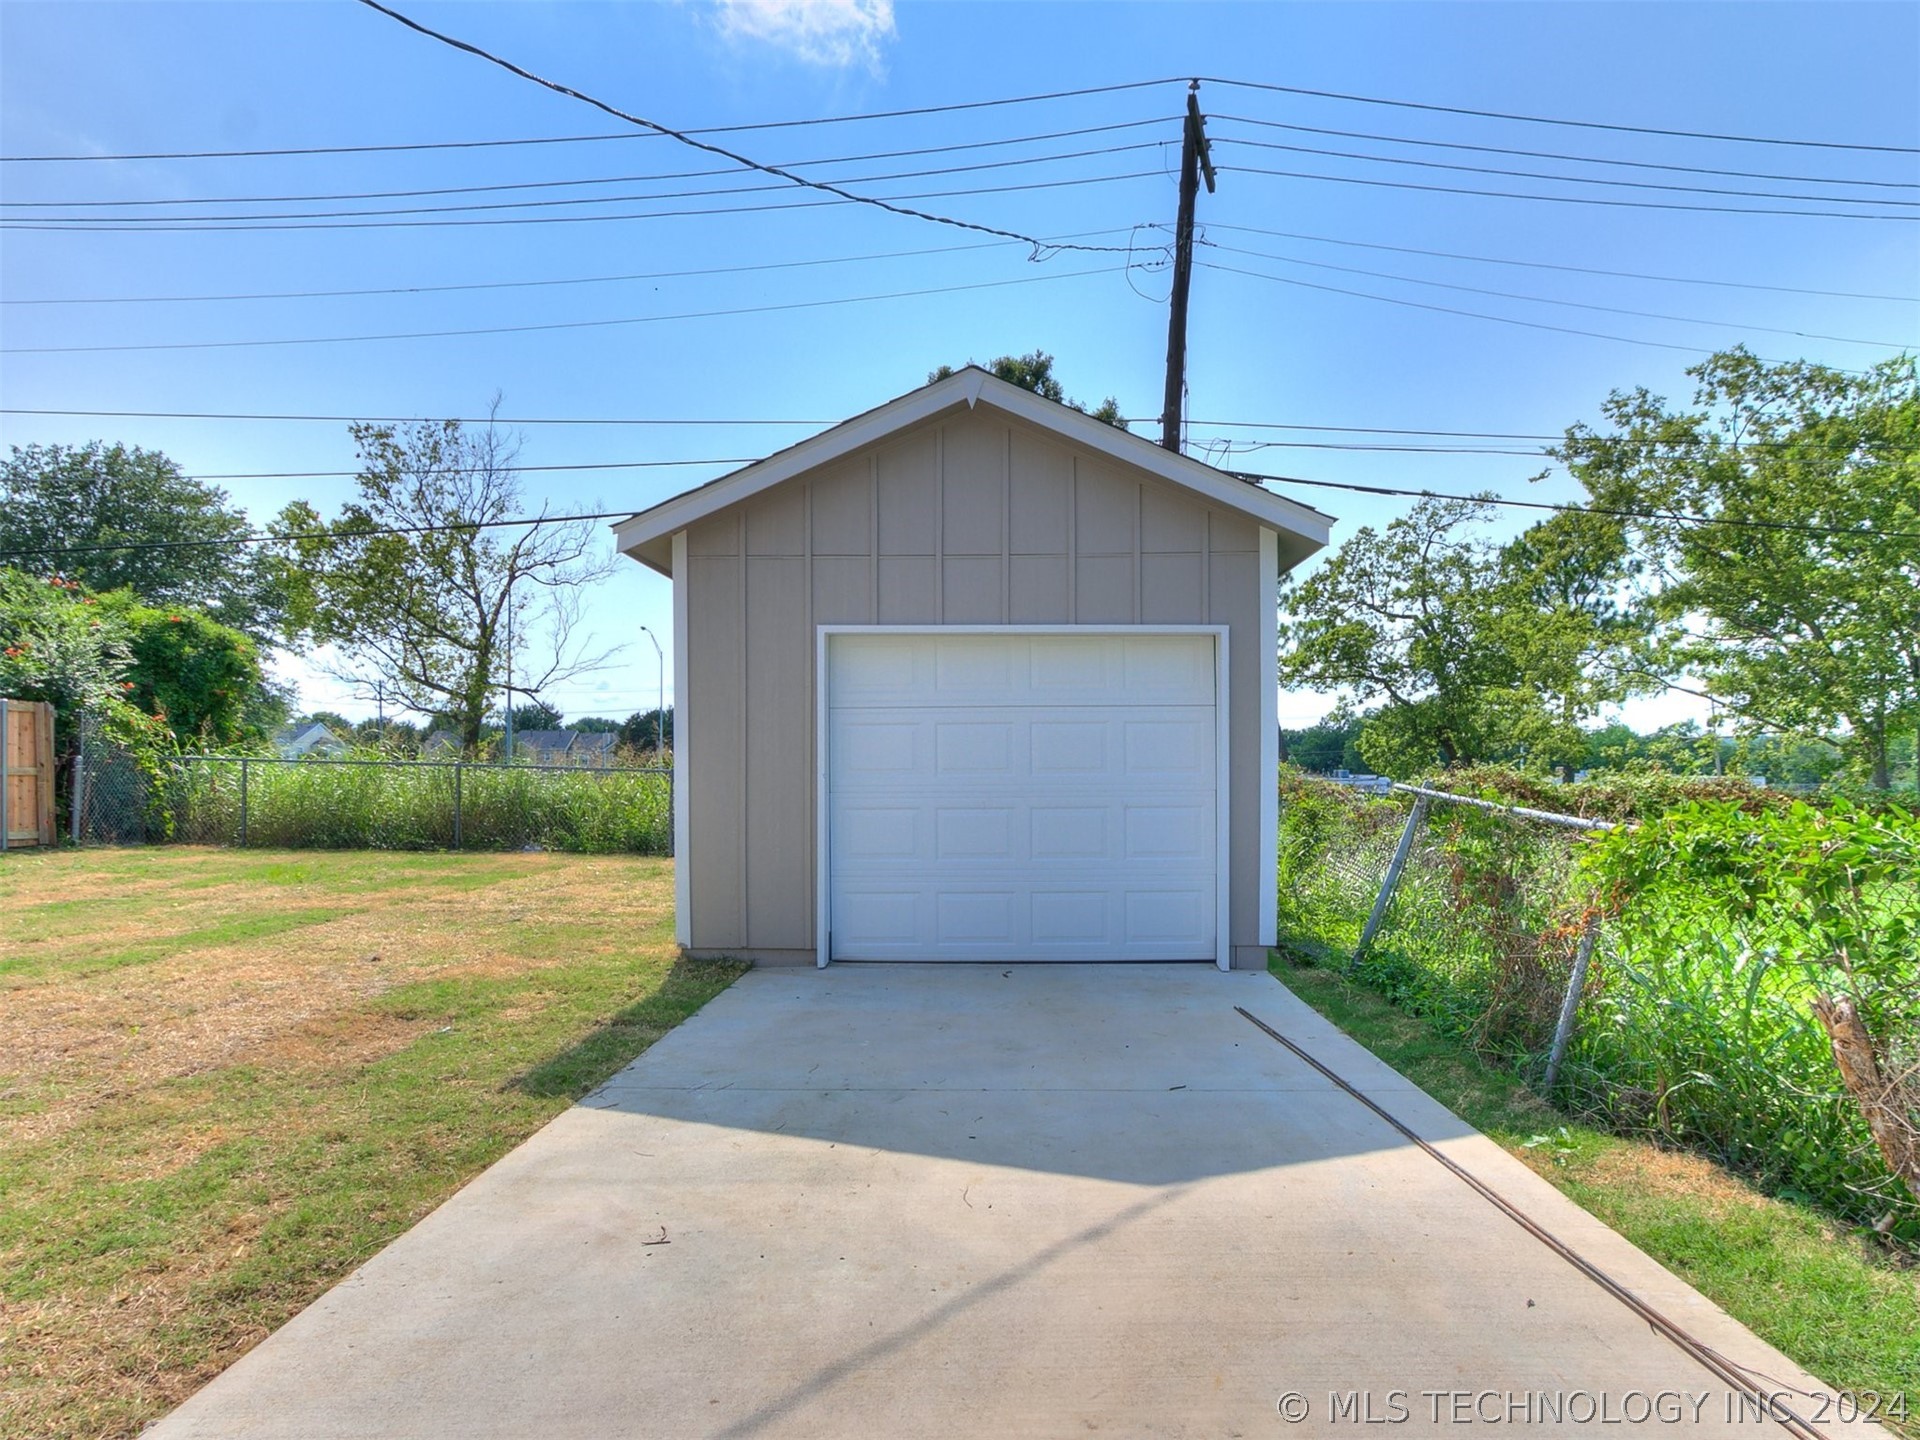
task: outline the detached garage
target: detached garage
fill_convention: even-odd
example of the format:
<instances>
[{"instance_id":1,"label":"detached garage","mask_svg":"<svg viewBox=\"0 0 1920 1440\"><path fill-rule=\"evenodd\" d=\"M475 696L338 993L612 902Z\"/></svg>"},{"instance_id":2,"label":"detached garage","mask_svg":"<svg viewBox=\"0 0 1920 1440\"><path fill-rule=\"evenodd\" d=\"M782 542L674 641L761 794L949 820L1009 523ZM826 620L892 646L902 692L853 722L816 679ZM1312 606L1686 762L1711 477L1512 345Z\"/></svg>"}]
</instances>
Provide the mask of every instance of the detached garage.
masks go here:
<instances>
[{"instance_id":1,"label":"detached garage","mask_svg":"<svg viewBox=\"0 0 1920 1440\"><path fill-rule=\"evenodd\" d=\"M970 367L616 526L619 549L674 581L676 938L689 952L791 964L839 961L1204 961L1262 969L1275 932L1276 581L1327 542L1331 518Z\"/></svg>"}]
</instances>

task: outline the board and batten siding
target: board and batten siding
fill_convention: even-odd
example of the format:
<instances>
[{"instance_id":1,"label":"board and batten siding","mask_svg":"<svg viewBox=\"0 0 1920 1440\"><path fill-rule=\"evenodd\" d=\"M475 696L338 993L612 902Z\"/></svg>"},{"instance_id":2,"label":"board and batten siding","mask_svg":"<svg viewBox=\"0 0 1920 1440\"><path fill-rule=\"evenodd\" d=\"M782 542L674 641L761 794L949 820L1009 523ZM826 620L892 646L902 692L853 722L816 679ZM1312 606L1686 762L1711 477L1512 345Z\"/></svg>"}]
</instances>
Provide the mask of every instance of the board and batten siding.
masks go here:
<instances>
[{"instance_id":1,"label":"board and batten siding","mask_svg":"<svg viewBox=\"0 0 1920 1440\"><path fill-rule=\"evenodd\" d=\"M1230 626L1230 930L1236 964L1265 967L1258 897L1272 888L1270 857L1260 856L1261 686L1274 686L1271 633L1274 574L1261 575L1261 530L1254 520L998 413L974 411L928 423L697 521L685 531L687 841L680 863L687 866L694 954L727 953L768 962L812 963L815 956L815 627L820 625L1209 624Z\"/></svg>"}]
</instances>

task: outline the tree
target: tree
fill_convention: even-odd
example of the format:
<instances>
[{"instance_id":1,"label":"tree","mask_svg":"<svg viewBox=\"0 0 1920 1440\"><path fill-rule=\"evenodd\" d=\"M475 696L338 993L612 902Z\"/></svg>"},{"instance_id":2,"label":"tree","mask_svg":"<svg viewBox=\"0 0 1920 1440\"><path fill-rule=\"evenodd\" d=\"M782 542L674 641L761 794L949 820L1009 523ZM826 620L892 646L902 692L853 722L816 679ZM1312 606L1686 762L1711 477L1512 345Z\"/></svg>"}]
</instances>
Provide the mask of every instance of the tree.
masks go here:
<instances>
[{"instance_id":1,"label":"tree","mask_svg":"<svg viewBox=\"0 0 1920 1440\"><path fill-rule=\"evenodd\" d=\"M663 711L652 709L633 713L618 727L619 744L636 749L654 749L661 745L671 747L674 739L674 707L670 705Z\"/></svg>"},{"instance_id":2,"label":"tree","mask_svg":"<svg viewBox=\"0 0 1920 1440\"><path fill-rule=\"evenodd\" d=\"M245 514L229 505L227 492L184 476L179 466L159 452L94 441L82 446L14 447L0 474L0 558L17 569L75 579L97 593L126 587L153 606L190 607L261 640L271 635L283 609L278 575L272 559L233 541L252 532ZM165 548L86 548L122 543L157 544Z\"/></svg>"},{"instance_id":3,"label":"tree","mask_svg":"<svg viewBox=\"0 0 1920 1440\"><path fill-rule=\"evenodd\" d=\"M535 699L521 705L513 707L511 711L512 728L517 733L533 731L562 729L563 713L546 702Z\"/></svg>"},{"instance_id":4,"label":"tree","mask_svg":"<svg viewBox=\"0 0 1920 1440\"><path fill-rule=\"evenodd\" d=\"M35 577L10 567L0 567L0 694L8 698L49 703L55 707L56 770L62 775L78 741L80 715L90 716L110 738L127 748L141 767L155 774L155 754L174 748L174 738L164 723L131 701L140 684L133 676L135 661L125 625L103 611L100 601L76 582L58 577Z\"/></svg>"},{"instance_id":5,"label":"tree","mask_svg":"<svg viewBox=\"0 0 1920 1440\"><path fill-rule=\"evenodd\" d=\"M589 653L590 637L579 636L579 594L613 569L611 554L597 554L591 522L553 522L544 503L529 524L502 526L528 508L512 468L519 444L492 424L473 431L449 420L395 427L362 423L351 427L361 460L358 498L328 523L305 501L289 505L273 524L290 572L290 632L337 648L334 676L380 692L404 709L445 720L469 752L478 746L487 717L508 689L526 694L600 667L614 651Z\"/></svg>"},{"instance_id":6,"label":"tree","mask_svg":"<svg viewBox=\"0 0 1920 1440\"><path fill-rule=\"evenodd\" d=\"M1310 772L1324 773L1339 769L1357 770L1361 764L1356 746L1362 727L1358 720L1350 719L1343 721L1323 720L1303 730L1282 731L1282 759Z\"/></svg>"},{"instance_id":7,"label":"tree","mask_svg":"<svg viewBox=\"0 0 1920 1440\"><path fill-rule=\"evenodd\" d=\"M1094 418L1124 431L1128 428L1115 399L1110 396L1090 412L1085 405L1066 397L1062 386L1053 373L1054 356L1037 349L1024 356L1000 356L985 367L998 378L1027 389L1045 398L1090 415ZM928 383L934 383L956 373L952 366L944 365L929 373Z\"/></svg>"},{"instance_id":8,"label":"tree","mask_svg":"<svg viewBox=\"0 0 1920 1440\"><path fill-rule=\"evenodd\" d=\"M566 723L565 728L580 733L592 734L609 733L618 735L621 728L621 722L610 718L589 716L577 718Z\"/></svg>"},{"instance_id":9,"label":"tree","mask_svg":"<svg viewBox=\"0 0 1920 1440\"><path fill-rule=\"evenodd\" d=\"M1644 633L1644 617L1618 597L1632 567L1623 543L1597 517L1560 515L1542 522L1502 548L1476 533L1491 508L1474 501L1425 500L1380 532L1363 526L1312 576L1291 582L1283 598L1281 677L1284 683L1343 692L1336 722L1370 706L1356 749L1380 773L1412 776L1433 766L1518 759L1536 768L1577 765L1587 751L1581 723L1636 686L1629 668L1607 664L1608 657L1633 648Z\"/></svg>"},{"instance_id":10,"label":"tree","mask_svg":"<svg viewBox=\"0 0 1920 1440\"><path fill-rule=\"evenodd\" d=\"M126 698L140 709L164 722L180 741L197 740L203 745L226 746L263 733L285 713L285 697L270 687L264 676L258 645L244 633L189 608L145 605L128 590L120 590L98 597L100 614L125 634L133 664L127 677L134 683Z\"/></svg>"},{"instance_id":11,"label":"tree","mask_svg":"<svg viewBox=\"0 0 1920 1440\"><path fill-rule=\"evenodd\" d=\"M1645 389L1613 394L1604 407L1611 433L1573 425L1557 453L1599 506L1644 514L1632 527L1665 581L1658 595L1674 667L1702 678L1706 694L1725 702L1746 728L1817 737L1843 725L1861 769L1881 788L1889 783L1890 738L1896 726L1920 725L1920 543L1910 537L1920 532L1920 394L1912 356L1887 361L1858 376L1803 362L1769 364L1736 347L1689 370L1698 381L1694 410L1675 409ZM1700 524L1678 516L1703 516L1720 523Z\"/></svg>"}]
</instances>

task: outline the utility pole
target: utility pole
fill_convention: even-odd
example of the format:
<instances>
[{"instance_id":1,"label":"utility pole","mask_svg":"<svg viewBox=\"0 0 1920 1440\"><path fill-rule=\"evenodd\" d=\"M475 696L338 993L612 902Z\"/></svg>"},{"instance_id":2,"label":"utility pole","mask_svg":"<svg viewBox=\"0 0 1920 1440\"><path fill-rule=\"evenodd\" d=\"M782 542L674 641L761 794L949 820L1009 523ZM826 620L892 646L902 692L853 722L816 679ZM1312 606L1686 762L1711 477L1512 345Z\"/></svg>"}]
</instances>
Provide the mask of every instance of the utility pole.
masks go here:
<instances>
[{"instance_id":1,"label":"utility pole","mask_svg":"<svg viewBox=\"0 0 1920 1440\"><path fill-rule=\"evenodd\" d=\"M1209 194L1216 192L1216 178L1197 98L1199 80L1190 83L1184 129L1168 339L1166 383L1162 419L1162 447L1179 453L1181 441L1189 289L1191 276L1195 205L1202 170Z\"/></svg>"}]
</instances>

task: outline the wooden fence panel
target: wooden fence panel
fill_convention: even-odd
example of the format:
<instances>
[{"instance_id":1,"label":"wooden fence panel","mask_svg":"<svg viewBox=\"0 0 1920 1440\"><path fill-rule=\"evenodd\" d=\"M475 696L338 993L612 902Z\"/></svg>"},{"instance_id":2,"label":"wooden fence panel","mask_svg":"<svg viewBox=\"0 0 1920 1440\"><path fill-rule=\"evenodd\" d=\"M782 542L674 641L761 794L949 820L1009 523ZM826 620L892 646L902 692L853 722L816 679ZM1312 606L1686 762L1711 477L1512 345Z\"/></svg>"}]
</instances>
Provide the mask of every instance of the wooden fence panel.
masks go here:
<instances>
[{"instance_id":1,"label":"wooden fence panel","mask_svg":"<svg viewBox=\"0 0 1920 1440\"><path fill-rule=\"evenodd\" d=\"M47 704L0 700L0 849L54 845L53 707Z\"/></svg>"}]
</instances>

